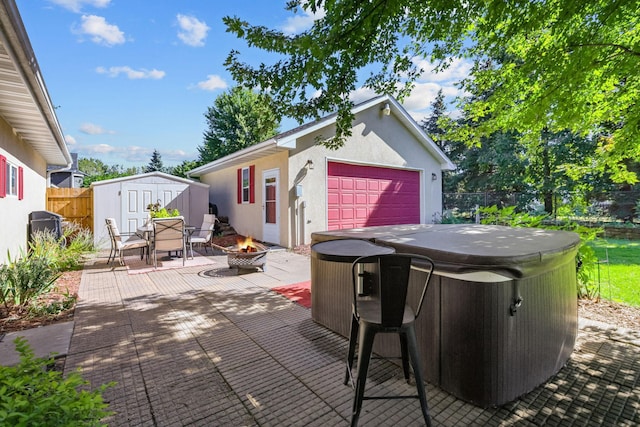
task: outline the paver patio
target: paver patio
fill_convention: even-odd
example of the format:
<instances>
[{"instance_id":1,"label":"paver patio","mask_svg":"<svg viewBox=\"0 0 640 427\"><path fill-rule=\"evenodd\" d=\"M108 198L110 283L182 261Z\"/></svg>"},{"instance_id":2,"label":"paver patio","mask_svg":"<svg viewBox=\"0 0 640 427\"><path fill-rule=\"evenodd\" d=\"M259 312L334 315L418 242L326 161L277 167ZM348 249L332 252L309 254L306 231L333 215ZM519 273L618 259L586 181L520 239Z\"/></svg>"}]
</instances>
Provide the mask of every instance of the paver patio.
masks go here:
<instances>
[{"instance_id":1,"label":"paver patio","mask_svg":"<svg viewBox=\"0 0 640 427\"><path fill-rule=\"evenodd\" d=\"M269 252L266 271L237 273L227 267L225 255L213 256L214 264L177 269L130 275L124 267L107 267L105 255L88 262L83 273L74 331L66 360L65 371L81 368L83 377L95 385L113 381L117 384L103 394L115 414L106 421L112 426L340 426L349 424L353 390L342 384L347 340L312 321L309 309L301 307L269 289L310 279L310 263L307 257L284 251ZM554 378L517 400L503 406L485 409L466 403L429 384L427 394L434 426L499 426L596 425L631 426L640 424L640 332L615 328L601 324L581 322L577 344L570 361ZM413 426L423 424L418 400L364 401L360 426ZM389 361L373 359L366 388L371 395L414 394L415 386L405 383L401 369Z\"/></svg>"}]
</instances>

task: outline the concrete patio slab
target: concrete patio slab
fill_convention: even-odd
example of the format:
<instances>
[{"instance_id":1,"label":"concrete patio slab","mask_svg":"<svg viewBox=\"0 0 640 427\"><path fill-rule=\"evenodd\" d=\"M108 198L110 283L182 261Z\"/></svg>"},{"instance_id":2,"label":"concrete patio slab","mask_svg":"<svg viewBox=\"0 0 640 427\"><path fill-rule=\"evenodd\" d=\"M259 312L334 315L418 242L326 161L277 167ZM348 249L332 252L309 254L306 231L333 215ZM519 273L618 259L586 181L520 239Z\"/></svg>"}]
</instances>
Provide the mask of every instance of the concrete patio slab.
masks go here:
<instances>
[{"instance_id":1,"label":"concrete patio slab","mask_svg":"<svg viewBox=\"0 0 640 427\"><path fill-rule=\"evenodd\" d=\"M9 366L16 365L19 361L19 355L15 350L14 340L18 337L24 337L28 342L37 358L42 358L66 356L72 336L74 325L74 321L69 321L16 332L7 333L0 342L0 365Z\"/></svg>"}]
</instances>

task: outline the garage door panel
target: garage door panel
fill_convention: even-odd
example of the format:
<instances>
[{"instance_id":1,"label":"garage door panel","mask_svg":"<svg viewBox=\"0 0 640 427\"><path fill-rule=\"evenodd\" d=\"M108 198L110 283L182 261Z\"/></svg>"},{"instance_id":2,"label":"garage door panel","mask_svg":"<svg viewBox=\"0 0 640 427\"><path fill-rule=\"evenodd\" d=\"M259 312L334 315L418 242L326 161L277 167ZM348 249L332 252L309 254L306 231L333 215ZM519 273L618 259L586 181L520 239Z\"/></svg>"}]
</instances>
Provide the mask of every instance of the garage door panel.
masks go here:
<instances>
[{"instance_id":1,"label":"garage door panel","mask_svg":"<svg viewBox=\"0 0 640 427\"><path fill-rule=\"evenodd\" d=\"M328 162L328 192L327 196L328 208L328 229L340 229L366 226L416 223L420 223L420 173L416 171L411 171L389 168L353 165L336 162Z\"/></svg>"},{"instance_id":2,"label":"garage door panel","mask_svg":"<svg viewBox=\"0 0 640 427\"><path fill-rule=\"evenodd\" d=\"M353 209L347 208L345 209L341 209L340 213L340 219L345 220L352 220L354 217Z\"/></svg>"},{"instance_id":3,"label":"garage door panel","mask_svg":"<svg viewBox=\"0 0 640 427\"><path fill-rule=\"evenodd\" d=\"M340 196L340 200L343 206L344 205L352 205L354 202L354 194L352 193L342 193Z\"/></svg>"},{"instance_id":4,"label":"garage door panel","mask_svg":"<svg viewBox=\"0 0 640 427\"><path fill-rule=\"evenodd\" d=\"M339 189L340 185L340 181L339 178L335 177L328 177L327 181L327 185L328 189Z\"/></svg>"},{"instance_id":5,"label":"garage door panel","mask_svg":"<svg viewBox=\"0 0 640 427\"><path fill-rule=\"evenodd\" d=\"M354 188L354 184L353 179L348 178L344 178L340 180L340 189L345 190L353 190Z\"/></svg>"},{"instance_id":6,"label":"garage door panel","mask_svg":"<svg viewBox=\"0 0 640 427\"><path fill-rule=\"evenodd\" d=\"M355 217L357 220L366 220L369 216L369 210L365 208L360 208L355 210L356 214Z\"/></svg>"},{"instance_id":7,"label":"garage door panel","mask_svg":"<svg viewBox=\"0 0 640 427\"><path fill-rule=\"evenodd\" d=\"M335 221L339 221L340 219L340 210L338 209L329 209L328 212L328 219L330 222Z\"/></svg>"}]
</instances>

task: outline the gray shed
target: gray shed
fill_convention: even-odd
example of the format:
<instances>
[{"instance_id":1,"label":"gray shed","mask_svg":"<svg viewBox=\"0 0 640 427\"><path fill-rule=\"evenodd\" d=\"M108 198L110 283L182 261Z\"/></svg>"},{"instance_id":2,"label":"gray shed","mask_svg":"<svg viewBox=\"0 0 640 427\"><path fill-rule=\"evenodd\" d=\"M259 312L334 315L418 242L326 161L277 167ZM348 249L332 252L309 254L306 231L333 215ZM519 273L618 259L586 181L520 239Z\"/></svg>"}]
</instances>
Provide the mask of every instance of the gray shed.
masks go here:
<instances>
[{"instance_id":1,"label":"gray shed","mask_svg":"<svg viewBox=\"0 0 640 427\"><path fill-rule=\"evenodd\" d=\"M94 233L96 245L102 248L108 248L110 244L108 234L105 225L105 219L109 217L115 218L122 234L133 234L148 218L148 205L159 201L161 205L169 210L178 209L188 225L201 226L203 215L209 212L209 185L197 182L160 172L151 172L142 174L102 181L92 183L94 203Z\"/></svg>"}]
</instances>

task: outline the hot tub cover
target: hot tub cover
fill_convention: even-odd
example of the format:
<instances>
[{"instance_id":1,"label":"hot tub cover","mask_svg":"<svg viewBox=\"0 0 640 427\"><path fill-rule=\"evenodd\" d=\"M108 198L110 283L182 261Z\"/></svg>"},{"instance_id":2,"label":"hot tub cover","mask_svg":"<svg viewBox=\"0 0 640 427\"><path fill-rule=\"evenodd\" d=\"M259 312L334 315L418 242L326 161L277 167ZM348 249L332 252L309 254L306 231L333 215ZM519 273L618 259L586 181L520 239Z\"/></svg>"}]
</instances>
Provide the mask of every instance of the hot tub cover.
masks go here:
<instances>
[{"instance_id":1,"label":"hot tub cover","mask_svg":"<svg viewBox=\"0 0 640 427\"><path fill-rule=\"evenodd\" d=\"M520 228L492 225L466 224L415 224L411 225L384 226L339 230L313 233L312 238L314 243L339 238L351 238L367 240L375 243L393 247L400 253L417 253L431 257L436 264L436 269L442 272L458 274L488 271L506 276L512 279L519 279L536 275L575 256L580 242L579 236L575 233L563 231L534 228Z\"/></svg>"}]
</instances>

